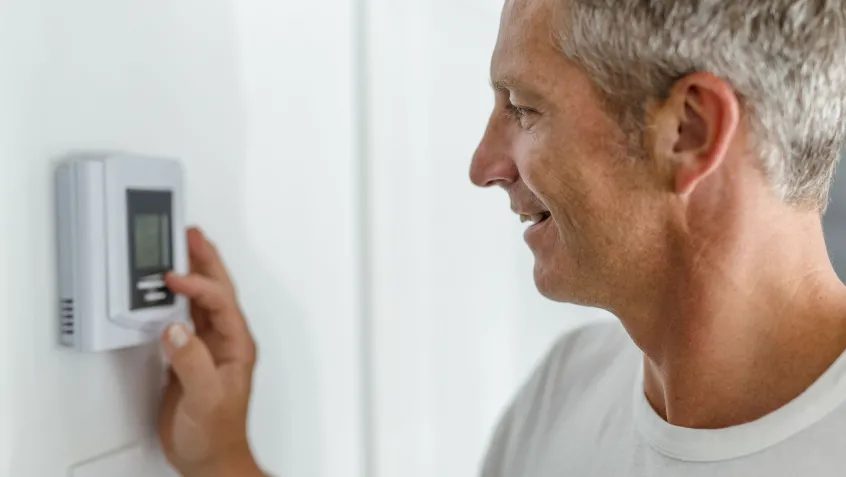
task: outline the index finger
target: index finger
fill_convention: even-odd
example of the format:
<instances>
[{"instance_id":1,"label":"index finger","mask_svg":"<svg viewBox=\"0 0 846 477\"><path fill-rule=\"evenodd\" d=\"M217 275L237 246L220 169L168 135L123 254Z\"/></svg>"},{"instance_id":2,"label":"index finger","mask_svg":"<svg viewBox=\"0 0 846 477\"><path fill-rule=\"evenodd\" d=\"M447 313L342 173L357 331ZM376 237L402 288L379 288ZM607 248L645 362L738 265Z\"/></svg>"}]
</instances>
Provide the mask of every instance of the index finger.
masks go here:
<instances>
[{"instance_id":1,"label":"index finger","mask_svg":"<svg viewBox=\"0 0 846 477\"><path fill-rule=\"evenodd\" d=\"M187 232L187 237L188 249L192 267L197 273L208 277L222 284L231 291L234 291L234 286L230 276L215 246L211 243L200 229L196 227L190 227Z\"/></svg>"},{"instance_id":2,"label":"index finger","mask_svg":"<svg viewBox=\"0 0 846 477\"><path fill-rule=\"evenodd\" d=\"M195 274L184 276L169 272L165 277L168 288L176 293L187 297L201 309L207 312L207 318L211 326L222 335L231 338L237 338L244 333L246 326L245 321L241 315L234 297L221 283L203 275Z\"/></svg>"}]
</instances>

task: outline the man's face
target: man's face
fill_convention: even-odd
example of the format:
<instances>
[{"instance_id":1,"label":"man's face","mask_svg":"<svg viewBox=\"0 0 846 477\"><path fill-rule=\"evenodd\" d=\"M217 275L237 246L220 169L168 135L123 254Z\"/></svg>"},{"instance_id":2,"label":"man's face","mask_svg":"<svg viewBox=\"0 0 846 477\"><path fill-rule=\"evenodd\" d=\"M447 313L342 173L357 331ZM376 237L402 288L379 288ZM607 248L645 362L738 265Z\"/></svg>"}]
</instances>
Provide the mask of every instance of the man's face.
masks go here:
<instances>
[{"instance_id":1,"label":"man's face","mask_svg":"<svg viewBox=\"0 0 846 477\"><path fill-rule=\"evenodd\" d=\"M496 97L495 106L483 138L473 158L470 174L473 182L481 186L499 185L510 195L512 210L528 220L525 240L535 256L535 280L540 292L551 299L597 306L607 304L613 293L637 275L638 261L648 259L645 246L658 229L647 218L661 214L648 213L655 197L650 186L655 176L648 162L628 157L625 138L620 128L605 110L585 74L555 49L551 0L508 0L504 8L499 36L492 59L491 74Z\"/></svg>"}]
</instances>

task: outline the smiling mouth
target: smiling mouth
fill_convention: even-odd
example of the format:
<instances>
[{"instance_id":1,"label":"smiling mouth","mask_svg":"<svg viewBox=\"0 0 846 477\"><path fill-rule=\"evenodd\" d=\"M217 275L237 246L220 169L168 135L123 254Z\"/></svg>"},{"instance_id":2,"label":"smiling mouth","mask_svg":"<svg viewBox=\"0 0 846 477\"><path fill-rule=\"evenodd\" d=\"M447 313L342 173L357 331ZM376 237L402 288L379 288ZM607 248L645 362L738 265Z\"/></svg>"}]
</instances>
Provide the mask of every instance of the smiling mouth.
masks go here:
<instances>
[{"instance_id":1,"label":"smiling mouth","mask_svg":"<svg viewBox=\"0 0 846 477\"><path fill-rule=\"evenodd\" d=\"M545 221L551 217L551 213L547 211L548 212L543 212L532 214L520 214L520 219L522 223L528 222L532 222L531 226L532 225L536 225L541 223Z\"/></svg>"}]
</instances>

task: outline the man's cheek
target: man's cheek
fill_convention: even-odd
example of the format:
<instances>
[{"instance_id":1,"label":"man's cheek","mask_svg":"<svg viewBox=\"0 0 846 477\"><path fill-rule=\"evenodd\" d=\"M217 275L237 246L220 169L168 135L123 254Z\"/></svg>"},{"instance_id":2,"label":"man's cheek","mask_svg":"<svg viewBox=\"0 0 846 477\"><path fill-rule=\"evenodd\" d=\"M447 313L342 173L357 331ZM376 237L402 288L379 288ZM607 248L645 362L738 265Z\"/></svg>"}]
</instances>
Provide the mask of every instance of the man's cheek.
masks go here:
<instances>
[{"instance_id":1,"label":"man's cheek","mask_svg":"<svg viewBox=\"0 0 846 477\"><path fill-rule=\"evenodd\" d=\"M510 152L517 167L523 177L525 178L526 171L536 167L536 164L538 152L536 147L527 139L526 134L521 133L512 143L511 151Z\"/></svg>"},{"instance_id":2,"label":"man's cheek","mask_svg":"<svg viewBox=\"0 0 846 477\"><path fill-rule=\"evenodd\" d=\"M525 149L522 154L515 159L518 168L524 181L536 195L541 195L544 184L549 181L549 175L556 174L556 165L555 156L549 153L549 151L542 148L534 147L535 148Z\"/></svg>"}]
</instances>

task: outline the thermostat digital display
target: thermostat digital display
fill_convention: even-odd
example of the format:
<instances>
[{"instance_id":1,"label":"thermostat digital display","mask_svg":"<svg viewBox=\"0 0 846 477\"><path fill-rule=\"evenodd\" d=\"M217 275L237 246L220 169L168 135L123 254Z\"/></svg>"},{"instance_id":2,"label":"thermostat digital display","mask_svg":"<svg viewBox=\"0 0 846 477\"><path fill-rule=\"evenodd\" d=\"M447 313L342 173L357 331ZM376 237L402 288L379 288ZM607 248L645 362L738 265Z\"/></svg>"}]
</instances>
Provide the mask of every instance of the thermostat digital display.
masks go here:
<instances>
[{"instance_id":1,"label":"thermostat digital display","mask_svg":"<svg viewBox=\"0 0 846 477\"><path fill-rule=\"evenodd\" d=\"M148 157L121 153L72 157L58 168L56 184L61 343L85 351L98 351L128 347L157 339L160 331L170 322L187 321L187 303L183 297L176 296L165 286L164 277L169 270L187 274L188 265L185 240L183 174L181 164L174 159Z\"/></svg>"},{"instance_id":2,"label":"thermostat digital display","mask_svg":"<svg viewBox=\"0 0 846 477\"><path fill-rule=\"evenodd\" d=\"M131 276L130 285L131 302L130 309L134 310L174 304L174 296L164 285L164 274L173 269L172 252L172 210L173 202L172 191L127 190L127 196L129 236L129 268Z\"/></svg>"}]
</instances>

